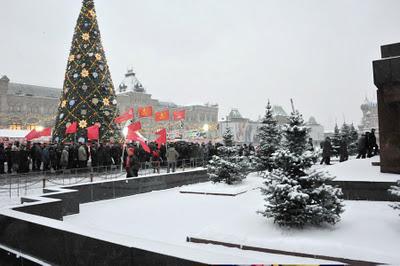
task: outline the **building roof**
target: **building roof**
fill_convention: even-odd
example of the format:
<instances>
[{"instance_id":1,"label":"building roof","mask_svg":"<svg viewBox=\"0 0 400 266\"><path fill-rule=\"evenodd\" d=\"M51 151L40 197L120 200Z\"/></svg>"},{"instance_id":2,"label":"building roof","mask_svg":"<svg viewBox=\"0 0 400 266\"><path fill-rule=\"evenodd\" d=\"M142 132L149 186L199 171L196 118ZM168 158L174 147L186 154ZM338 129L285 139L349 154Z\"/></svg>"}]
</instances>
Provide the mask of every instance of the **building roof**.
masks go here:
<instances>
[{"instance_id":1,"label":"building roof","mask_svg":"<svg viewBox=\"0 0 400 266\"><path fill-rule=\"evenodd\" d=\"M243 118L239 111L237 111L239 110L235 108L231 110L227 117L227 120L230 121L234 120L243 119Z\"/></svg>"},{"instance_id":2,"label":"building roof","mask_svg":"<svg viewBox=\"0 0 400 266\"><path fill-rule=\"evenodd\" d=\"M125 76L124 80L120 83L118 91L118 93L122 93L132 91L134 92L145 93L146 91L141 82L137 79L136 75L133 71L132 69L129 69L125 75Z\"/></svg>"},{"instance_id":3,"label":"building roof","mask_svg":"<svg viewBox=\"0 0 400 266\"><path fill-rule=\"evenodd\" d=\"M288 116L286 112L283 108L282 106L274 105L272 108L273 115L276 116Z\"/></svg>"},{"instance_id":4,"label":"building roof","mask_svg":"<svg viewBox=\"0 0 400 266\"><path fill-rule=\"evenodd\" d=\"M61 93L61 89L32 85L16 83L9 83L8 86L8 94L24 96L34 96L39 97L54 98L58 99L59 98Z\"/></svg>"}]
</instances>

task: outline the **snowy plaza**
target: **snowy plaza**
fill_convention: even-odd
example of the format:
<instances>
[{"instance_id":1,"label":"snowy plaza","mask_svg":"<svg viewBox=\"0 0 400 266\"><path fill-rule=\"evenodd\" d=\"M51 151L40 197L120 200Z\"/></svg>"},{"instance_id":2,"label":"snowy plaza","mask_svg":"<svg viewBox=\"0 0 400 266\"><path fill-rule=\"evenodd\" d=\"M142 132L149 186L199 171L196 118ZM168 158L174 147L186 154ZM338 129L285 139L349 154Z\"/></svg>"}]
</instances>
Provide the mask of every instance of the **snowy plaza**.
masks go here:
<instances>
[{"instance_id":1,"label":"snowy plaza","mask_svg":"<svg viewBox=\"0 0 400 266\"><path fill-rule=\"evenodd\" d=\"M0 266L90 266L295 265L350 265L359 266L400 265L400 30L398 16L400 0L330 0L279 1L271 0L114 1L98 0L0 0L2 9L0 16L0 143Z\"/></svg>"}]
</instances>

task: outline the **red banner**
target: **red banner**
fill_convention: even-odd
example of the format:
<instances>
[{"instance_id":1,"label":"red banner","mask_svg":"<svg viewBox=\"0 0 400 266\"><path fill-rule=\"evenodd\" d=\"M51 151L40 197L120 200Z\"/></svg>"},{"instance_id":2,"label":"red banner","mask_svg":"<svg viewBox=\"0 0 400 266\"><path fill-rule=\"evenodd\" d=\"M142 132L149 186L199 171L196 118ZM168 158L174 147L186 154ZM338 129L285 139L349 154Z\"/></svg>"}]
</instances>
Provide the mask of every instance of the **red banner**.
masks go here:
<instances>
[{"instance_id":1,"label":"red banner","mask_svg":"<svg viewBox=\"0 0 400 266\"><path fill-rule=\"evenodd\" d=\"M98 140L99 138L99 127L98 125L94 125L92 126L87 128L87 134L88 140Z\"/></svg>"},{"instance_id":2,"label":"red banner","mask_svg":"<svg viewBox=\"0 0 400 266\"><path fill-rule=\"evenodd\" d=\"M182 110L180 111L174 111L173 113L174 121L184 120L186 115L186 110Z\"/></svg>"},{"instance_id":3,"label":"red banner","mask_svg":"<svg viewBox=\"0 0 400 266\"><path fill-rule=\"evenodd\" d=\"M114 122L118 124L125 122L129 120L132 120L134 117L134 110L135 109L131 108L129 110L120 116L114 119Z\"/></svg>"},{"instance_id":4,"label":"red banner","mask_svg":"<svg viewBox=\"0 0 400 266\"><path fill-rule=\"evenodd\" d=\"M128 126L128 132L134 132L140 130L142 128L141 123L142 122L138 121L134 123L133 123Z\"/></svg>"},{"instance_id":5,"label":"red banner","mask_svg":"<svg viewBox=\"0 0 400 266\"><path fill-rule=\"evenodd\" d=\"M164 121L169 120L169 110L163 110L165 111L156 112L155 115L155 121Z\"/></svg>"},{"instance_id":6,"label":"red banner","mask_svg":"<svg viewBox=\"0 0 400 266\"><path fill-rule=\"evenodd\" d=\"M144 107L139 107L138 110L139 117L151 117L153 114L153 110L152 106L148 106Z\"/></svg>"},{"instance_id":7,"label":"red banner","mask_svg":"<svg viewBox=\"0 0 400 266\"><path fill-rule=\"evenodd\" d=\"M157 136L158 135L160 136L154 141L158 144L158 148L159 150L162 144L166 144L167 140L167 132L165 128L163 129L162 129L156 132Z\"/></svg>"},{"instance_id":8,"label":"red banner","mask_svg":"<svg viewBox=\"0 0 400 266\"><path fill-rule=\"evenodd\" d=\"M135 132L128 132L127 138L128 140L137 141L140 143L143 148L147 153L151 153L151 151L145 140L140 136L138 135L137 131L133 131Z\"/></svg>"},{"instance_id":9,"label":"red banner","mask_svg":"<svg viewBox=\"0 0 400 266\"><path fill-rule=\"evenodd\" d=\"M28 133L25 137L27 141L30 141L39 137L39 132L38 132L34 129Z\"/></svg>"},{"instance_id":10,"label":"red banner","mask_svg":"<svg viewBox=\"0 0 400 266\"><path fill-rule=\"evenodd\" d=\"M39 137L50 137L52 132L52 129L50 128L46 128L41 131L39 133L38 131Z\"/></svg>"},{"instance_id":11,"label":"red banner","mask_svg":"<svg viewBox=\"0 0 400 266\"><path fill-rule=\"evenodd\" d=\"M78 123L77 122L73 122L71 125L66 128L66 132L64 133L68 134L72 134L77 132L77 127Z\"/></svg>"}]
</instances>

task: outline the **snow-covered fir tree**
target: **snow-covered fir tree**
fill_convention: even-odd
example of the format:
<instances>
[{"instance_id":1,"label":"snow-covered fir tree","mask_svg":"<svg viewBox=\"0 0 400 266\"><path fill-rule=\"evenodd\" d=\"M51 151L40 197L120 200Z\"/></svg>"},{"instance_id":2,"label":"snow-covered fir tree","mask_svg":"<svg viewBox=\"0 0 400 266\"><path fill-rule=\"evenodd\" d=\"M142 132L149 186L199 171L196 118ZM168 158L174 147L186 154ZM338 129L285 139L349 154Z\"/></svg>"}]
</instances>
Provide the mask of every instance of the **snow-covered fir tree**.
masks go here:
<instances>
[{"instance_id":1,"label":"snow-covered fir tree","mask_svg":"<svg viewBox=\"0 0 400 266\"><path fill-rule=\"evenodd\" d=\"M349 146L349 150L348 148L349 155L356 155L358 152L358 148L357 150L358 144L358 133L354 126L353 122L350 126L350 135Z\"/></svg>"},{"instance_id":2,"label":"snow-covered fir tree","mask_svg":"<svg viewBox=\"0 0 400 266\"><path fill-rule=\"evenodd\" d=\"M293 111L289 119L290 123L284 127L283 131L284 139L282 146L278 151L273 154L274 161L278 168L273 170L267 177L265 184L261 191L265 195L266 209L259 212L267 218L273 218L274 222L282 226L298 227L302 227L307 224L318 225L325 223L336 224L340 219L340 215L343 211L342 196L342 189L326 184L334 178L324 172L314 171L308 172L317 154L307 150L308 129L305 125L302 117L298 111Z\"/></svg>"},{"instance_id":3,"label":"snow-covered fir tree","mask_svg":"<svg viewBox=\"0 0 400 266\"><path fill-rule=\"evenodd\" d=\"M343 139L345 139L347 143L349 143L351 138L351 133L350 126L344 122L341 127L340 130L340 135L341 135Z\"/></svg>"},{"instance_id":4,"label":"snow-covered fir tree","mask_svg":"<svg viewBox=\"0 0 400 266\"><path fill-rule=\"evenodd\" d=\"M338 157L340 153L341 136L342 138L338 125L336 124L335 123L334 134L331 139L332 139L332 155L336 157Z\"/></svg>"},{"instance_id":5,"label":"snow-covered fir tree","mask_svg":"<svg viewBox=\"0 0 400 266\"><path fill-rule=\"evenodd\" d=\"M268 101L264 118L263 118L261 127L258 129L258 133L257 135L260 141L259 148L257 156L259 159L260 166L260 170L266 170L271 171L273 168L273 161L271 160L271 156L279 147L281 140L281 136L278 124L273 115L272 107L269 101Z\"/></svg>"},{"instance_id":6,"label":"snow-covered fir tree","mask_svg":"<svg viewBox=\"0 0 400 266\"><path fill-rule=\"evenodd\" d=\"M242 161L242 156L238 156L238 148L234 146L233 139L233 135L230 129L231 128L227 128L223 136L224 145L218 148L218 155L214 155L208 164L208 173L210 178L212 182L224 182L228 184L233 184L242 181L246 177L247 169L243 166L245 165Z\"/></svg>"},{"instance_id":7,"label":"snow-covered fir tree","mask_svg":"<svg viewBox=\"0 0 400 266\"><path fill-rule=\"evenodd\" d=\"M389 191L391 194L400 198L400 181L398 181L397 184L397 186L391 186L391 190L390 188ZM396 204L391 204L390 206L395 209L400 210L400 203L394 203Z\"/></svg>"}]
</instances>

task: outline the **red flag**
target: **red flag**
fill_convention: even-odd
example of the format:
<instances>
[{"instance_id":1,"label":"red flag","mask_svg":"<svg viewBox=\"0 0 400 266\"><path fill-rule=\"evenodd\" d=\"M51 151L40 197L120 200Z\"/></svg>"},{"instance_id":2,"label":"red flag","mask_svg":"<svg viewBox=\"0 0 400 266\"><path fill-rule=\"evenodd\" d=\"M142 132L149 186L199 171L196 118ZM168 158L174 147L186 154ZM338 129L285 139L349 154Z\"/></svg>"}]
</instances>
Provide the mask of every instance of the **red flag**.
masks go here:
<instances>
[{"instance_id":1,"label":"red flag","mask_svg":"<svg viewBox=\"0 0 400 266\"><path fill-rule=\"evenodd\" d=\"M156 112L155 115L155 121L164 121L169 120L169 110L163 110L165 111Z\"/></svg>"},{"instance_id":2,"label":"red flag","mask_svg":"<svg viewBox=\"0 0 400 266\"><path fill-rule=\"evenodd\" d=\"M88 140L98 140L99 138L99 127L98 125L94 125L92 126L87 128L87 134Z\"/></svg>"},{"instance_id":3,"label":"red flag","mask_svg":"<svg viewBox=\"0 0 400 266\"><path fill-rule=\"evenodd\" d=\"M151 151L149 147L145 141L142 137L138 135L137 131L135 131L129 132L128 130L128 134L126 138L133 141L138 141L146 152L148 153L152 152Z\"/></svg>"},{"instance_id":4,"label":"red flag","mask_svg":"<svg viewBox=\"0 0 400 266\"><path fill-rule=\"evenodd\" d=\"M119 124L125 122L129 120L132 120L134 117L134 110L135 109L131 108L129 110L120 116L115 118L114 121L115 123Z\"/></svg>"},{"instance_id":5,"label":"red flag","mask_svg":"<svg viewBox=\"0 0 400 266\"><path fill-rule=\"evenodd\" d=\"M151 117L153 113L153 111L152 106L148 106L144 107L139 107L138 110L139 117Z\"/></svg>"},{"instance_id":6,"label":"red flag","mask_svg":"<svg viewBox=\"0 0 400 266\"><path fill-rule=\"evenodd\" d=\"M182 110L180 111L174 111L173 113L174 121L184 120L185 118L186 110Z\"/></svg>"},{"instance_id":7,"label":"red flag","mask_svg":"<svg viewBox=\"0 0 400 266\"><path fill-rule=\"evenodd\" d=\"M156 132L157 136L158 135L160 136L154 141L158 144L158 148L160 148L162 144L166 144L167 140L167 133L165 128L163 129L162 129Z\"/></svg>"},{"instance_id":8,"label":"red flag","mask_svg":"<svg viewBox=\"0 0 400 266\"><path fill-rule=\"evenodd\" d=\"M66 132L64 133L68 134L72 134L77 132L77 127L78 123L77 122L73 122L71 125L66 128Z\"/></svg>"},{"instance_id":9,"label":"red flag","mask_svg":"<svg viewBox=\"0 0 400 266\"><path fill-rule=\"evenodd\" d=\"M38 133L39 136L37 137L50 137L52 132L51 128L46 128L41 131L39 132Z\"/></svg>"},{"instance_id":10,"label":"red flag","mask_svg":"<svg viewBox=\"0 0 400 266\"><path fill-rule=\"evenodd\" d=\"M34 129L30 131L25 137L27 141L30 141L39 137L39 133Z\"/></svg>"},{"instance_id":11,"label":"red flag","mask_svg":"<svg viewBox=\"0 0 400 266\"><path fill-rule=\"evenodd\" d=\"M133 123L128 126L128 135L127 133L128 137L130 133L133 133L141 129L141 123L142 122L138 121L134 123Z\"/></svg>"}]
</instances>

